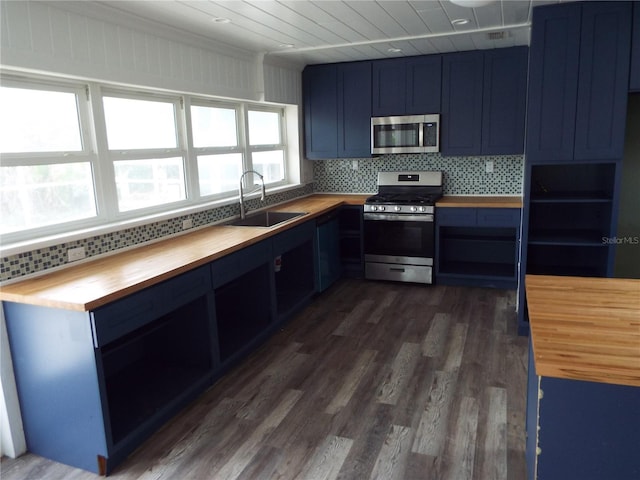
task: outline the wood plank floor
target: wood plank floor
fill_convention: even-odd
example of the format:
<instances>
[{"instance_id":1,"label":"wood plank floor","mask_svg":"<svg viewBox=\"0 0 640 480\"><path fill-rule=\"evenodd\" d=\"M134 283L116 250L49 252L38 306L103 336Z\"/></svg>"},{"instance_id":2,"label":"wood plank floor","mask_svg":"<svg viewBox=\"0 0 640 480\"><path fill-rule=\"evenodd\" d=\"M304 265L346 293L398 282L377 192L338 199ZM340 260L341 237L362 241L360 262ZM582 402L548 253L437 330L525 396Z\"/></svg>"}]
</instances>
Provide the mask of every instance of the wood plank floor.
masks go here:
<instances>
[{"instance_id":1,"label":"wood plank floor","mask_svg":"<svg viewBox=\"0 0 640 480\"><path fill-rule=\"evenodd\" d=\"M520 480L525 478L524 435L527 338L517 337L514 307L515 292L467 287L424 286L346 279L333 286L266 343L141 446L110 476L115 479L137 480L184 479L331 479ZM3 479L95 479L95 475L28 454L17 459L2 459L0 474Z\"/></svg>"}]
</instances>

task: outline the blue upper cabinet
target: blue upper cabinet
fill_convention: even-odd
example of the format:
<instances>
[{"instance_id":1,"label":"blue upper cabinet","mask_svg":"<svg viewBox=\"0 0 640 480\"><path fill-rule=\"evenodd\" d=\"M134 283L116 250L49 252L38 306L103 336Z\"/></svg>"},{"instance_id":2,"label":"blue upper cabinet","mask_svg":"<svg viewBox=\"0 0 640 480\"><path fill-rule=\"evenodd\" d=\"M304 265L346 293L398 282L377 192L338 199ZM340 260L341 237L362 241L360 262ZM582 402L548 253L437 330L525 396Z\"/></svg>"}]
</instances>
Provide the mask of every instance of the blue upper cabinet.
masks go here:
<instances>
[{"instance_id":1,"label":"blue upper cabinet","mask_svg":"<svg viewBox=\"0 0 640 480\"><path fill-rule=\"evenodd\" d=\"M482 140L482 154L487 155L514 154L521 154L524 150L524 144L528 51L527 46L502 49L491 50L484 52L484 66Z\"/></svg>"},{"instance_id":2,"label":"blue upper cabinet","mask_svg":"<svg viewBox=\"0 0 640 480\"><path fill-rule=\"evenodd\" d=\"M632 46L630 73L630 80L629 91L640 92L640 2L634 2L633 21Z\"/></svg>"},{"instance_id":3,"label":"blue upper cabinet","mask_svg":"<svg viewBox=\"0 0 640 480\"><path fill-rule=\"evenodd\" d=\"M534 9L530 54L526 155L529 162L546 162L618 159L622 156L629 62L631 5L627 2L588 2L538 7Z\"/></svg>"},{"instance_id":4,"label":"blue upper cabinet","mask_svg":"<svg viewBox=\"0 0 640 480\"><path fill-rule=\"evenodd\" d=\"M377 116L440 113L441 81L442 59L440 55L423 56L377 60L372 63L372 115Z\"/></svg>"},{"instance_id":5,"label":"blue upper cabinet","mask_svg":"<svg viewBox=\"0 0 640 480\"><path fill-rule=\"evenodd\" d=\"M316 65L305 67L303 74L304 115L305 123L305 151L308 159L316 159L337 158L337 68L335 64L327 65Z\"/></svg>"},{"instance_id":6,"label":"blue upper cabinet","mask_svg":"<svg viewBox=\"0 0 640 480\"><path fill-rule=\"evenodd\" d=\"M514 47L482 51L471 51L443 55L442 117L441 150L443 155L483 155L522 154L524 150L524 141L528 56L528 47Z\"/></svg>"},{"instance_id":7,"label":"blue upper cabinet","mask_svg":"<svg viewBox=\"0 0 640 480\"><path fill-rule=\"evenodd\" d=\"M481 153L482 126L483 72L484 61L482 52L471 51L444 55L443 59L441 151L443 155L473 155Z\"/></svg>"},{"instance_id":8,"label":"blue upper cabinet","mask_svg":"<svg viewBox=\"0 0 640 480\"><path fill-rule=\"evenodd\" d=\"M631 4L627 2L596 2L583 4L582 12L581 47L577 104L574 158L579 160L622 159L624 149L626 114L628 90L631 26Z\"/></svg>"},{"instance_id":9,"label":"blue upper cabinet","mask_svg":"<svg viewBox=\"0 0 640 480\"><path fill-rule=\"evenodd\" d=\"M370 157L371 77L371 62L355 62L356 63L314 65L306 67L303 73L303 78L305 149L306 157L311 160L356 157Z\"/></svg>"},{"instance_id":10,"label":"blue upper cabinet","mask_svg":"<svg viewBox=\"0 0 640 480\"><path fill-rule=\"evenodd\" d=\"M578 3L535 8L533 12L529 72L529 88L527 112L527 135L526 154L528 160L537 161L571 160L573 155L580 43L580 28L581 8Z\"/></svg>"},{"instance_id":11,"label":"blue upper cabinet","mask_svg":"<svg viewBox=\"0 0 640 480\"><path fill-rule=\"evenodd\" d=\"M357 62L355 63L346 63L338 66L338 141L337 154L338 158L371 157L371 62Z\"/></svg>"}]
</instances>

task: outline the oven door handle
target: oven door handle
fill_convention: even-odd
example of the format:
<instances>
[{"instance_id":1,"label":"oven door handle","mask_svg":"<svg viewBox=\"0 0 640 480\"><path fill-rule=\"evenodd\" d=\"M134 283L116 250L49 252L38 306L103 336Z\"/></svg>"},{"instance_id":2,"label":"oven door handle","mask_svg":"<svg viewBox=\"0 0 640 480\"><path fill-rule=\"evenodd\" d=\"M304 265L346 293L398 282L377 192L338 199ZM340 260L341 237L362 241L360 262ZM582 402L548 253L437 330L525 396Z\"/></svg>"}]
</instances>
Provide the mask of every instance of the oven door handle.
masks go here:
<instances>
[{"instance_id":1,"label":"oven door handle","mask_svg":"<svg viewBox=\"0 0 640 480\"><path fill-rule=\"evenodd\" d=\"M391 213L389 214L373 213L364 213L364 220L385 221L403 221L434 222L434 214L422 214L418 215L404 214L395 214Z\"/></svg>"}]
</instances>

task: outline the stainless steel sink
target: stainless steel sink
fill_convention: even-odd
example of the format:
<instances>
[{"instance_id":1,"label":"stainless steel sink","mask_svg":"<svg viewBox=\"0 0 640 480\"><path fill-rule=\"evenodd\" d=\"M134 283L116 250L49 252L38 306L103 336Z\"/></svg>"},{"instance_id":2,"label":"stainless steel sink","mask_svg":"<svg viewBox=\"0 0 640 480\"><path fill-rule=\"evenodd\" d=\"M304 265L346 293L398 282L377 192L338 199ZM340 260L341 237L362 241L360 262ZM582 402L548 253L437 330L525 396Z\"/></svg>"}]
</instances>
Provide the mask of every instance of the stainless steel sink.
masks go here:
<instances>
[{"instance_id":1,"label":"stainless steel sink","mask_svg":"<svg viewBox=\"0 0 640 480\"><path fill-rule=\"evenodd\" d=\"M270 227L274 226L299 216L305 215L307 212L286 212L265 211L259 212L247 216L243 219L236 219L225 223L225 225L236 226Z\"/></svg>"}]
</instances>

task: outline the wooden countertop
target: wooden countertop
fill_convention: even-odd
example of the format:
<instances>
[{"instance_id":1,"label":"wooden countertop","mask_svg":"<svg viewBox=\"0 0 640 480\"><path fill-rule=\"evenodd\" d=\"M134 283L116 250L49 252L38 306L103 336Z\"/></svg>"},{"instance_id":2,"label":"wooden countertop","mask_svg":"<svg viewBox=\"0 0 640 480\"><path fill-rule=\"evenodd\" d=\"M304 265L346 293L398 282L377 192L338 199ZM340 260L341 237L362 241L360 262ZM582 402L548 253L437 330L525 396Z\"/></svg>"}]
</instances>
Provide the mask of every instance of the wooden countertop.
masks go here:
<instances>
[{"instance_id":1,"label":"wooden countertop","mask_svg":"<svg viewBox=\"0 0 640 480\"><path fill-rule=\"evenodd\" d=\"M89 311L130 294L173 277L265 239L296 225L321 215L343 204L362 205L367 195L325 195L319 194L294 200L268 209L276 211L307 212L307 214L271 228L231 226L212 226L126 251L103 257L41 276L4 286L0 290L0 300L80 311Z\"/></svg>"},{"instance_id":2,"label":"wooden countertop","mask_svg":"<svg viewBox=\"0 0 640 480\"><path fill-rule=\"evenodd\" d=\"M483 208L522 208L522 198L519 196L458 196L452 195L442 197L436 204L437 207L463 207L474 208L478 207Z\"/></svg>"},{"instance_id":3,"label":"wooden countertop","mask_svg":"<svg viewBox=\"0 0 640 480\"><path fill-rule=\"evenodd\" d=\"M633 386L640 386L640 279L591 278L558 276L526 275L525 282L536 373L541 376Z\"/></svg>"}]
</instances>

